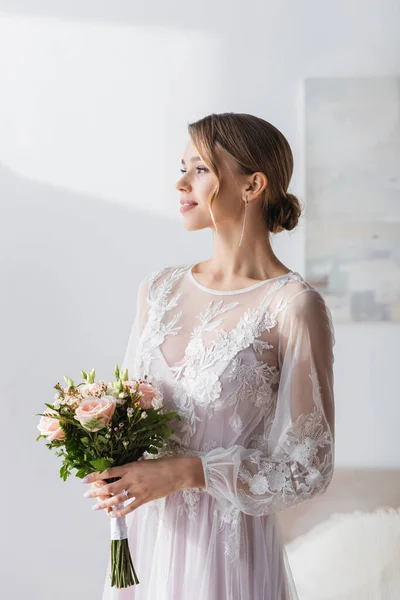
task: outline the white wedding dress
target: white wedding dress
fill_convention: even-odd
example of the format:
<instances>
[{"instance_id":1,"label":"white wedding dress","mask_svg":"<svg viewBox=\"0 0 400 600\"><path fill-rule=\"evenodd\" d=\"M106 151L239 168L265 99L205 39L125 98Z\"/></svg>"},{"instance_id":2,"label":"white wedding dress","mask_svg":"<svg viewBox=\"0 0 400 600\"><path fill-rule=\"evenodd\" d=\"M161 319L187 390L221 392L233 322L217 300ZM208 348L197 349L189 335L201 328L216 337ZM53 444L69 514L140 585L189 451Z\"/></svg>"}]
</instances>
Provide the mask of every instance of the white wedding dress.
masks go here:
<instances>
[{"instance_id":1,"label":"white wedding dress","mask_svg":"<svg viewBox=\"0 0 400 600\"><path fill-rule=\"evenodd\" d=\"M330 312L321 295L295 271L234 291L218 291L202 286L192 272L193 264L161 268L143 279L138 287L137 310L122 367L128 368L130 377L147 375L161 393L167 410L177 410L183 420L171 422L174 432L162 455L201 457L207 487L184 489L141 506L127 515L129 541L133 563L140 583L125 589L111 588L107 569L103 600L298 600L276 516L277 512L324 492L332 478L334 463L333 325Z\"/></svg>"}]
</instances>

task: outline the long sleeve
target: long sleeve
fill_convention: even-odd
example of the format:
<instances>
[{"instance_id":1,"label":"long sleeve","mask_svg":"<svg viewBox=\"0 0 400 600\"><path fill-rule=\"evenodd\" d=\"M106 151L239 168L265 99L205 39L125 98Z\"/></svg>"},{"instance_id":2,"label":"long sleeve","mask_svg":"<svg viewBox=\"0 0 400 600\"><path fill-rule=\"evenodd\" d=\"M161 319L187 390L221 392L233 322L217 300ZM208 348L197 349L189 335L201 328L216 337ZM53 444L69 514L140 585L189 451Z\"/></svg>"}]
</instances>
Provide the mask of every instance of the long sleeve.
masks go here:
<instances>
[{"instance_id":1,"label":"long sleeve","mask_svg":"<svg viewBox=\"0 0 400 600\"><path fill-rule=\"evenodd\" d=\"M144 277L139 283L137 290L136 305L136 309L127 344L123 360L120 369L121 371L128 367L129 377L133 377L136 375L135 370L135 359L138 347L139 339L147 319L148 311L147 301L148 287L148 278Z\"/></svg>"},{"instance_id":2,"label":"long sleeve","mask_svg":"<svg viewBox=\"0 0 400 600\"><path fill-rule=\"evenodd\" d=\"M258 516L275 512L304 501L326 490L332 478L334 465L334 438L333 347L335 343L331 314L320 294L310 287L301 291L289 301L279 320L279 336L278 353L280 376L276 400L276 408L268 428L267 451L235 445L225 448L217 447L201 457L204 471L207 492L216 498L227 500L246 514ZM266 434L266 426L262 419L253 433Z\"/></svg>"}]
</instances>

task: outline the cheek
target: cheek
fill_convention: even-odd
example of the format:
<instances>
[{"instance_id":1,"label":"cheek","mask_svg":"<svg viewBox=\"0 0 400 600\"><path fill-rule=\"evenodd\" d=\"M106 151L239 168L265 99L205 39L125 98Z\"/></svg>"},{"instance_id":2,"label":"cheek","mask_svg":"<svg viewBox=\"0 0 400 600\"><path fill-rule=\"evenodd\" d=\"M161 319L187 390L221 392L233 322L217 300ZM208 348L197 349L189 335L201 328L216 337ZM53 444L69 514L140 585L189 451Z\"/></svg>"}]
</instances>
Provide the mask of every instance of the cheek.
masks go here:
<instances>
[{"instance_id":1,"label":"cheek","mask_svg":"<svg viewBox=\"0 0 400 600\"><path fill-rule=\"evenodd\" d=\"M210 182L209 182L203 181L205 182L199 182L194 190L196 199L197 199L203 204L207 205L209 204L209 200L214 189L214 185L210 184Z\"/></svg>"},{"instance_id":2,"label":"cheek","mask_svg":"<svg viewBox=\"0 0 400 600\"><path fill-rule=\"evenodd\" d=\"M235 197L235 192L220 191L218 195L215 199L212 205L212 209L214 216L220 220L231 220L236 221L240 214L240 210L239 201Z\"/></svg>"}]
</instances>

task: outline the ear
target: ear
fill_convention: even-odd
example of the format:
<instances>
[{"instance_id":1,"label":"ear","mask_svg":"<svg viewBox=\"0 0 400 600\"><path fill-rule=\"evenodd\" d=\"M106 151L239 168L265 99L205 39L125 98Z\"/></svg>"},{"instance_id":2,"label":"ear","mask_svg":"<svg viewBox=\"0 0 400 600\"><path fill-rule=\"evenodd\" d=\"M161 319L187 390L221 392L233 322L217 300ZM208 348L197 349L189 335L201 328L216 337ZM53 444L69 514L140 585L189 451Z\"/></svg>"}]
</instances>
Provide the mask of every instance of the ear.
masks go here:
<instances>
[{"instance_id":1,"label":"ear","mask_svg":"<svg viewBox=\"0 0 400 600\"><path fill-rule=\"evenodd\" d=\"M250 176L250 180L245 190L246 195L249 201L255 200L255 199L260 197L260 196L268 186L268 180L265 174L261 172L255 172Z\"/></svg>"}]
</instances>

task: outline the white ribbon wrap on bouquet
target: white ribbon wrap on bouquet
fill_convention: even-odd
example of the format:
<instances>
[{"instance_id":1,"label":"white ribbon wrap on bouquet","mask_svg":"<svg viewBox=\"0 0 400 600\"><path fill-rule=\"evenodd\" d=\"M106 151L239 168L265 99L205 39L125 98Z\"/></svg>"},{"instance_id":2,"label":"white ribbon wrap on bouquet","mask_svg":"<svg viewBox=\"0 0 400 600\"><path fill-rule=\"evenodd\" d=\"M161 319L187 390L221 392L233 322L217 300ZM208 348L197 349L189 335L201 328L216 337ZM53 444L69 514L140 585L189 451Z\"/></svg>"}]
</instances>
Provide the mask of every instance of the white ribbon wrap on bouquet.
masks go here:
<instances>
[{"instance_id":1,"label":"white ribbon wrap on bouquet","mask_svg":"<svg viewBox=\"0 0 400 600\"><path fill-rule=\"evenodd\" d=\"M110 517L111 527L111 540L120 540L128 538L127 531L127 527L126 516L121 517ZM119 510L125 506L125 503L122 503L112 508L115 510Z\"/></svg>"}]
</instances>

